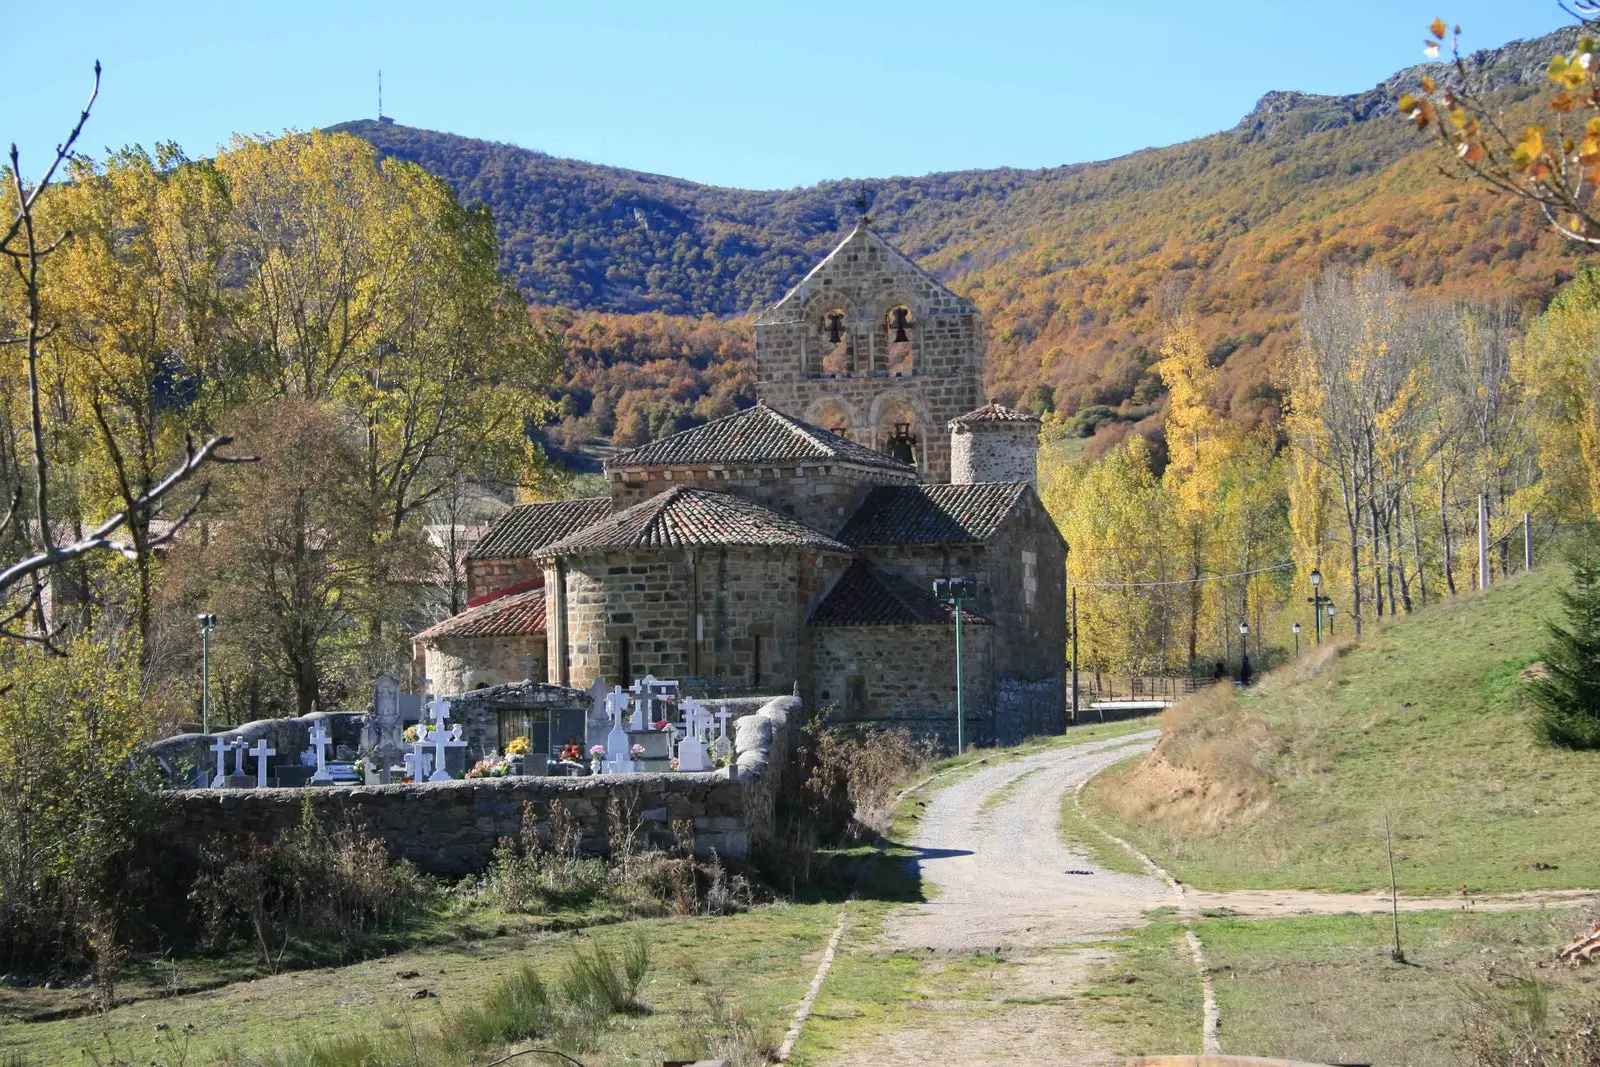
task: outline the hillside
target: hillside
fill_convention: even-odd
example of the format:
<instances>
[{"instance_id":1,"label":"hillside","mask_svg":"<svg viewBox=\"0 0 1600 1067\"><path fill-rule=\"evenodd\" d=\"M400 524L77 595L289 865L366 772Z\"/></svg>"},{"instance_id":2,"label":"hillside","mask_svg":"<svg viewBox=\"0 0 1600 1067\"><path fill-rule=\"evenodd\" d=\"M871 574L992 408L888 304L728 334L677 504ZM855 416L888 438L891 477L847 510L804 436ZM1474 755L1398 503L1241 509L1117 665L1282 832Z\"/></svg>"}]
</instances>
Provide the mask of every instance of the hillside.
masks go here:
<instances>
[{"instance_id":1,"label":"hillside","mask_svg":"<svg viewBox=\"0 0 1600 1067\"><path fill-rule=\"evenodd\" d=\"M1523 697L1525 670L1539 657L1543 619L1555 611L1555 592L1568 577L1562 567L1552 567L1477 595L1460 597L1373 630L1359 646L1329 647L1270 675L1242 696L1229 687L1196 696L1165 713L1163 739L1150 759L1097 781L1087 796L1103 819L1169 868L1179 880L1204 888L1300 887L1350 891L1387 886L1383 816L1392 818L1399 885L1410 893L1584 887L1600 884L1600 857L1591 845L1600 830L1600 753L1545 748L1534 742Z\"/></svg>"},{"instance_id":2,"label":"hillside","mask_svg":"<svg viewBox=\"0 0 1600 1067\"><path fill-rule=\"evenodd\" d=\"M1036 170L995 169L870 180L873 219L886 235L982 308L991 333L990 392L1013 401L1035 380L1055 386L1058 407L1147 402L1158 389L1148 369L1164 322L1180 310L1191 313L1226 369L1226 384L1237 418L1271 417L1277 404L1268 369L1292 333L1305 281L1328 263L1390 263L1407 281L1442 294L1540 305L1573 269L1578 254L1545 232L1533 211L1441 175L1436 148L1394 115L1394 98L1434 64L1398 73L1370 91L1345 97L1269 92L1236 129L1103 162ZM852 213L856 181L777 191L735 190L548 156L535 151L390 123L359 121L338 126L450 180L464 199L487 202L499 221L505 265L533 302L589 312L740 316L776 298L829 248ZM1544 63L1572 31L1475 54L1473 81L1499 94L1512 113L1541 85Z\"/></svg>"}]
</instances>

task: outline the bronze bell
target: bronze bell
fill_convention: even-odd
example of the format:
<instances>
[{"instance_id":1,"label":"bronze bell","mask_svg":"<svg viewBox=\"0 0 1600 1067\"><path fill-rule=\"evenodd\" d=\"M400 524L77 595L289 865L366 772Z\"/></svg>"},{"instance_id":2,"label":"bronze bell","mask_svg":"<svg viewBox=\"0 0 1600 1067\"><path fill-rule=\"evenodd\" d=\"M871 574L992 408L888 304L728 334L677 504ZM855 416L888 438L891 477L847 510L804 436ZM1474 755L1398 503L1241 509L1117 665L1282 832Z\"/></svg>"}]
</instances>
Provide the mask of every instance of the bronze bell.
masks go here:
<instances>
[{"instance_id":1,"label":"bronze bell","mask_svg":"<svg viewBox=\"0 0 1600 1067\"><path fill-rule=\"evenodd\" d=\"M838 344L843 338L843 314L838 312L831 312L826 317L829 343Z\"/></svg>"},{"instance_id":2,"label":"bronze bell","mask_svg":"<svg viewBox=\"0 0 1600 1067\"><path fill-rule=\"evenodd\" d=\"M907 331L908 321L907 310L903 307L895 307L892 312L891 324L895 330L894 343L904 343L910 341Z\"/></svg>"},{"instance_id":3,"label":"bronze bell","mask_svg":"<svg viewBox=\"0 0 1600 1067\"><path fill-rule=\"evenodd\" d=\"M893 458L908 465L915 466L914 443L910 423L895 423L895 435L889 441L889 455Z\"/></svg>"}]
</instances>

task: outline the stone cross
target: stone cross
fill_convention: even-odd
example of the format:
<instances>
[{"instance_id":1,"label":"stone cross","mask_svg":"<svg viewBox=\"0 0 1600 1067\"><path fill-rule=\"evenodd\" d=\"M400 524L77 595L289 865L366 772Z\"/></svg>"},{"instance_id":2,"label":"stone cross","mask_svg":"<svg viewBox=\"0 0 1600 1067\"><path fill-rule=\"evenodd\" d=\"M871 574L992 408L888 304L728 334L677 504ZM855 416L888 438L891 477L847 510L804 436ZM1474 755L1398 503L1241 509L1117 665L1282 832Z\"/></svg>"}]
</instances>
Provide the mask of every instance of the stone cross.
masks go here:
<instances>
[{"instance_id":1,"label":"stone cross","mask_svg":"<svg viewBox=\"0 0 1600 1067\"><path fill-rule=\"evenodd\" d=\"M326 748L332 739L321 721L314 723L309 734L309 741L315 750L317 770L310 779L311 784L332 784L332 778L326 767Z\"/></svg>"},{"instance_id":2,"label":"stone cross","mask_svg":"<svg viewBox=\"0 0 1600 1067\"><path fill-rule=\"evenodd\" d=\"M724 707L716 713L716 717L719 721L719 734L716 745L717 749L725 755L730 755L730 743L728 733L728 724L733 714Z\"/></svg>"},{"instance_id":3,"label":"stone cross","mask_svg":"<svg viewBox=\"0 0 1600 1067\"><path fill-rule=\"evenodd\" d=\"M257 759L257 788L267 788L267 772L268 768L267 757L276 754L276 750L268 746L266 739L261 737L251 749L251 754Z\"/></svg>"},{"instance_id":4,"label":"stone cross","mask_svg":"<svg viewBox=\"0 0 1600 1067\"><path fill-rule=\"evenodd\" d=\"M240 776L244 776L244 757L248 747L242 737L236 737L233 742L235 749L235 759L234 774Z\"/></svg>"},{"instance_id":5,"label":"stone cross","mask_svg":"<svg viewBox=\"0 0 1600 1067\"><path fill-rule=\"evenodd\" d=\"M618 686L605 695L605 717L613 729L622 729L622 716L629 706L629 697L623 692L622 687Z\"/></svg>"},{"instance_id":6,"label":"stone cross","mask_svg":"<svg viewBox=\"0 0 1600 1067\"><path fill-rule=\"evenodd\" d=\"M711 769L707 756L706 747L701 737L701 729L705 722L704 710L698 702L690 698L682 702L684 718L685 736L678 744L678 770L684 772L697 772Z\"/></svg>"},{"instance_id":7,"label":"stone cross","mask_svg":"<svg viewBox=\"0 0 1600 1067\"><path fill-rule=\"evenodd\" d=\"M448 781L452 778L446 769L445 749L450 742L445 725L449 716L450 702L441 698L436 698L429 706L429 716L435 723L432 733L432 738L435 749L435 770L429 778L429 782Z\"/></svg>"},{"instance_id":8,"label":"stone cross","mask_svg":"<svg viewBox=\"0 0 1600 1067\"><path fill-rule=\"evenodd\" d=\"M389 785L392 765L401 752L402 723L399 705L400 683L394 676L383 674L375 678L373 709L363 741L363 746L371 752L377 763L378 782Z\"/></svg>"},{"instance_id":9,"label":"stone cross","mask_svg":"<svg viewBox=\"0 0 1600 1067\"><path fill-rule=\"evenodd\" d=\"M647 674L644 678L630 687L629 691L635 695L634 710L630 726L634 730L648 729L650 724L655 721L654 710L654 692L652 688L656 681L653 675Z\"/></svg>"},{"instance_id":10,"label":"stone cross","mask_svg":"<svg viewBox=\"0 0 1600 1067\"><path fill-rule=\"evenodd\" d=\"M535 660L530 656L519 661L524 673L524 679L531 682L533 673L533 667Z\"/></svg>"},{"instance_id":11,"label":"stone cross","mask_svg":"<svg viewBox=\"0 0 1600 1067\"><path fill-rule=\"evenodd\" d=\"M227 751L233 747L233 741L218 734L216 741L209 748L216 753L216 774L211 783L211 788L222 788L225 784L226 777L225 760Z\"/></svg>"},{"instance_id":12,"label":"stone cross","mask_svg":"<svg viewBox=\"0 0 1600 1067\"><path fill-rule=\"evenodd\" d=\"M612 722L612 726L606 739L607 768L612 771L626 773L633 771L633 764L630 752L631 741L623 725L623 714L629 703L628 695L623 692L619 685L606 699Z\"/></svg>"}]
</instances>

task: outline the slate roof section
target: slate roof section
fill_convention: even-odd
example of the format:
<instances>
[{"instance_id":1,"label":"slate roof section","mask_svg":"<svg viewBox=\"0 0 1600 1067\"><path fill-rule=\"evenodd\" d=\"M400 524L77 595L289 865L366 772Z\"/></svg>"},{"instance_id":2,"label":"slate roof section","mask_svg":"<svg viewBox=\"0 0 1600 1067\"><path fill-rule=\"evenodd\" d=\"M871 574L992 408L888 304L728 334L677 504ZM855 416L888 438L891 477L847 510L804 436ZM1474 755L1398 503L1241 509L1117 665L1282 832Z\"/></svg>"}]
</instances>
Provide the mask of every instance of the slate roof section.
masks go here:
<instances>
[{"instance_id":1,"label":"slate roof section","mask_svg":"<svg viewBox=\"0 0 1600 1067\"><path fill-rule=\"evenodd\" d=\"M959 543L980 543L992 538L1029 489L1025 483L987 483L875 487L841 530L838 538L853 545Z\"/></svg>"},{"instance_id":2,"label":"slate roof section","mask_svg":"<svg viewBox=\"0 0 1600 1067\"><path fill-rule=\"evenodd\" d=\"M513 593L494 599L449 618L416 635L415 640L428 640L442 638L528 636L544 633L546 629L546 609L545 590L541 588Z\"/></svg>"},{"instance_id":3,"label":"slate roof section","mask_svg":"<svg viewBox=\"0 0 1600 1067\"><path fill-rule=\"evenodd\" d=\"M1037 423L1041 421L1039 417L1019 410L1006 407L996 403L990 403L950 420L950 426L984 422L1028 422Z\"/></svg>"},{"instance_id":4,"label":"slate roof section","mask_svg":"<svg viewBox=\"0 0 1600 1067\"><path fill-rule=\"evenodd\" d=\"M540 550L538 556L578 555L615 551L657 550L694 546L795 548L807 550L850 553L848 546L797 520L730 493L680 486L634 505Z\"/></svg>"},{"instance_id":5,"label":"slate roof section","mask_svg":"<svg viewBox=\"0 0 1600 1067\"><path fill-rule=\"evenodd\" d=\"M611 497L601 496L513 506L500 515L468 554L468 559L521 559L531 557L536 550L565 537L604 518L611 512Z\"/></svg>"},{"instance_id":6,"label":"slate roof section","mask_svg":"<svg viewBox=\"0 0 1600 1067\"><path fill-rule=\"evenodd\" d=\"M876 567L866 561L856 559L810 616L808 624L815 628L921 625L954 625L954 608L936 599L930 590L924 590L898 575ZM964 622L988 625L989 620L964 609Z\"/></svg>"},{"instance_id":7,"label":"slate roof section","mask_svg":"<svg viewBox=\"0 0 1600 1067\"><path fill-rule=\"evenodd\" d=\"M914 475L916 469L891 457L760 403L750 408L616 455L604 465L608 469L714 464L737 465L804 462L841 462Z\"/></svg>"}]
</instances>

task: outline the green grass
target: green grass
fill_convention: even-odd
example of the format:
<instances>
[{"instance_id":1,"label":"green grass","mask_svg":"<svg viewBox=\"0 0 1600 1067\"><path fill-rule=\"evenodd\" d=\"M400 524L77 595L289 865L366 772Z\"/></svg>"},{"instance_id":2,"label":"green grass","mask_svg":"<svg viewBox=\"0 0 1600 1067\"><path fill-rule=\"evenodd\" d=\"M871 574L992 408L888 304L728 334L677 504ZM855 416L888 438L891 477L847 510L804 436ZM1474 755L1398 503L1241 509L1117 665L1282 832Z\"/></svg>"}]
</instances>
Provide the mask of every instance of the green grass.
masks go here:
<instances>
[{"instance_id":1,"label":"green grass","mask_svg":"<svg viewBox=\"0 0 1600 1067\"><path fill-rule=\"evenodd\" d=\"M1082 996L1086 1017L1115 1043L1116 1051L1128 1056L1147 1055L1192 1054L1200 1053L1204 994L1181 925L1161 922L1130 929L1106 946L1110 956L1097 967Z\"/></svg>"},{"instance_id":2,"label":"green grass","mask_svg":"<svg viewBox=\"0 0 1600 1067\"><path fill-rule=\"evenodd\" d=\"M1071 790L1063 794L1058 823L1058 837L1067 847L1087 857L1095 866L1104 870L1135 875L1146 875L1150 873L1145 864L1119 844L1109 839L1094 822L1095 814L1087 788L1083 800L1084 809L1080 809L1077 797ZM1113 769L1125 763L1143 758L1136 754L1112 765Z\"/></svg>"},{"instance_id":3,"label":"green grass","mask_svg":"<svg viewBox=\"0 0 1600 1067\"><path fill-rule=\"evenodd\" d=\"M1312 672L1288 668L1237 699L1240 710L1265 716L1269 743L1255 761L1265 775L1269 806L1254 818L1234 818L1219 830L1164 820L1158 803L1135 825L1108 819L1102 824L1137 844L1182 881L1211 888L1288 887L1358 890L1387 885L1383 820L1391 817L1399 884L1409 892L1492 891L1600 886L1600 850L1591 845L1600 833L1600 754L1543 748L1533 740L1520 674L1538 657L1544 620L1567 573L1554 567L1477 595L1469 595L1371 630L1360 645ZM1108 797L1132 795L1139 785L1136 771L1102 775L1085 794L1103 815ZM1206 767L1202 750L1201 771L1226 781L1228 767Z\"/></svg>"},{"instance_id":4,"label":"green grass","mask_svg":"<svg viewBox=\"0 0 1600 1067\"><path fill-rule=\"evenodd\" d=\"M1198 924L1218 998L1224 1052L1320 1062L1406 1063L1423 1067L1452 1067L1465 1062L1465 1022L1477 997L1495 994L1486 974L1532 973L1545 983L1555 1007L1593 1000L1585 974L1547 966L1555 947L1568 939L1582 919L1573 911L1527 911L1495 913L1437 911L1401 915L1406 964L1390 959L1392 933L1387 916L1350 915L1249 921L1215 920Z\"/></svg>"},{"instance_id":5,"label":"green grass","mask_svg":"<svg viewBox=\"0 0 1600 1067\"><path fill-rule=\"evenodd\" d=\"M113 1054L130 1062L168 1061L162 1042L194 1025L187 1064L250 1063L273 1052L343 1035L357 1037L374 1032L431 1032L457 1013L486 1003L493 988L529 965L549 984L558 983L577 945L599 945L618 955L639 934L648 939L654 964L638 996L650 1011L614 1017L604 1032L601 1051L582 1057L590 1067L642 1060L659 1062L686 1042L682 1020L714 1000L736 1005L746 1020L780 1036L794 1005L800 999L837 918L837 905L777 906L734 916L642 920L603 927L586 934L558 933L515 934L423 948L351 966L286 974L191 995L125 1005L105 1014L46 1022L0 1026L0 1058L15 1053L22 1064L89 1065L95 1062L85 1050L96 1050L102 1063ZM867 923L885 905L857 904ZM436 996L413 1001L408 994L425 988Z\"/></svg>"}]
</instances>

